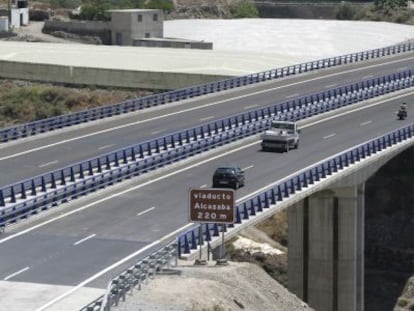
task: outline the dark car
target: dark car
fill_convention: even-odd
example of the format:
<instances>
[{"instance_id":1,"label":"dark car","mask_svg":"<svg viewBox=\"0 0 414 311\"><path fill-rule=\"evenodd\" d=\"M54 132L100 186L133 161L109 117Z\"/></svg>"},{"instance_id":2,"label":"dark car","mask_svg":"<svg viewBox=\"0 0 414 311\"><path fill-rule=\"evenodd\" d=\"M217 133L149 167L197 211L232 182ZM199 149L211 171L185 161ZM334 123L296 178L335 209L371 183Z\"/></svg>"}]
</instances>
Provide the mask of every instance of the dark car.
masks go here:
<instances>
[{"instance_id":1,"label":"dark car","mask_svg":"<svg viewBox=\"0 0 414 311\"><path fill-rule=\"evenodd\" d=\"M230 187L234 189L237 189L245 184L245 178L244 171L239 168L240 167L234 166L226 166L224 167L220 167L215 170L213 177L213 188L217 188Z\"/></svg>"}]
</instances>

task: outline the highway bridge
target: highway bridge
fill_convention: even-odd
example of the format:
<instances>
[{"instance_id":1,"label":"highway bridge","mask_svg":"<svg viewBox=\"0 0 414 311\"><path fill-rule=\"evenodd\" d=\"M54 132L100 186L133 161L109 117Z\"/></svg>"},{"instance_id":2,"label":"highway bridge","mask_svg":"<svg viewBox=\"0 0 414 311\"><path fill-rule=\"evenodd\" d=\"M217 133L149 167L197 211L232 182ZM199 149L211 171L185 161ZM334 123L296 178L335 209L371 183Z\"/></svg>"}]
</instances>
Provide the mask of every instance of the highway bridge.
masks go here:
<instances>
[{"instance_id":1,"label":"highway bridge","mask_svg":"<svg viewBox=\"0 0 414 311\"><path fill-rule=\"evenodd\" d=\"M303 124L300 149L285 153L261 153L257 135L233 143L163 167L67 203L6 227L5 232L0 235L0 271L1 287L8 295L3 295L0 310L76 310L105 292L108 280L138 260L164 245L189 228L187 209L187 194L190 187L210 187L212 173L218 165L236 163L246 170L246 186L236 191L238 201L264 189L273 183L309 166L349 148L413 123L412 113L405 121L397 121L394 116L396 108L402 101L412 103L414 92L410 88L378 98L371 99L345 111L326 114ZM182 129L189 128L217 119L256 109L317 92L393 73L411 69L414 52L407 53L300 74L199 97L47 133L6 143L0 146L0 186L4 186L109 152Z\"/></svg>"}]
</instances>

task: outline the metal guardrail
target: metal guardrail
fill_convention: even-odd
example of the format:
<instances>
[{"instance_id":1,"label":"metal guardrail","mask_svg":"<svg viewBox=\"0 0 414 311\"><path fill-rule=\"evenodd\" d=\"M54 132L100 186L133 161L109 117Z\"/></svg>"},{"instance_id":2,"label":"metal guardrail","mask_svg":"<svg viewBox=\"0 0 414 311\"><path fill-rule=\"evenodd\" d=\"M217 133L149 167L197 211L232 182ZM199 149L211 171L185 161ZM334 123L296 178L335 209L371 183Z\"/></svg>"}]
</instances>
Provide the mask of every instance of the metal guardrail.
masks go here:
<instances>
[{"instance_id":1,"label":"metal guardrail","mask_svg":"<svg viewBox=\"0 0 414 311\"><path fill-rule=\"evenodd\" d=\"M0 142L6 142L70 126L88 122L143 109L191 98L257 83L320 69L392 55L408 52L414 50L414 42L407 42L401 44L355 53L313 61L284 67L248 75L190 87L129 100L115 104L49 118L18 125L6 128L0 129Z\"/></svg>"},{"instance_id":2,"label":"metal guardrail","mask_svg":"<svg viewBox=\"0 0 414 311\"><path fill-rule=\"evenodd\" d=\"M251 217L258 215L268 209L277 207L283 200L294 195L299 191L312 185L336 173L346 169L350 166L397 144L405 141L414 139L414 124L411 124L365 143L359 145L316 165L289 178L273 184L269 189L262 192L241 202L236 207L236 220L235 224L228 225L212 224L200 224L189 230L177 238L179 257L197 250L206 242L210 242L214 237L218 237L223 230L226 232L243 222L248 222ZM198 235L201 230L201 237Z\"/></svg>"},{"instance_id":3,"label":"metal guardrail","mask_svg":"<svg viewBox=\"0 0 414 311\"><path fill-rule=\"evenodd\" d=\"M156 273L162 273L165 268L169 268L177 265L177 245L174 240L166 246L156 251L152 254L139 261L123 271L109 282L107 288L106 293L90 303L86 306L80 309L80 311L110 311L112 306L117 306L121 300L125 301L127 292L131 293L135 289L140 290L142 285L143 284L147 284L150 279L155 277Z\"/></svg>"},{"instance_id":4,"label":"metal guardrail","mask_svg":"<svg viewBox=\"0 0 414 311\"><path fill-rule=\"evenodd\" d=\"M361 82L306 96L215 121L193 128L184 130L132 146L51 172L4 187L0 189L0 227L19 221L48 208L130 178L153 170L211 149L261 132L269 127L271 118L277 118L285 120L299 120L361 101L370 98L409 87L414 85L414 70L408 70L403 72Z\"/></svg>"}]
</instances>

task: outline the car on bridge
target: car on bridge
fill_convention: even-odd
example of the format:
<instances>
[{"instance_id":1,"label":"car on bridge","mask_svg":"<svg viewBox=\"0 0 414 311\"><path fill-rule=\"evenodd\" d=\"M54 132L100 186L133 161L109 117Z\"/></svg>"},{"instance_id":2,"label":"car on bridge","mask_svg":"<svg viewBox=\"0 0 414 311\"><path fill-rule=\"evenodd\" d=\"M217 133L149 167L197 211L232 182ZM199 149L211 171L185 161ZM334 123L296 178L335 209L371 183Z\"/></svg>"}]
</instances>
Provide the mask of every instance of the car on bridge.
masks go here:
<instances>
[{"instance_id":1,"label":"car on bridge","mask_svg":"<svg viewBox=\"0 0 414 311\"><path fill-rule=\"evenodd\" d=\"M221 166L223 167L218 167L215 171L213 175L212 187L217 188L230 187L234 189L237 189L245 185L245 176L244 171L237 166Z\"/></svg>"}]
</instances>

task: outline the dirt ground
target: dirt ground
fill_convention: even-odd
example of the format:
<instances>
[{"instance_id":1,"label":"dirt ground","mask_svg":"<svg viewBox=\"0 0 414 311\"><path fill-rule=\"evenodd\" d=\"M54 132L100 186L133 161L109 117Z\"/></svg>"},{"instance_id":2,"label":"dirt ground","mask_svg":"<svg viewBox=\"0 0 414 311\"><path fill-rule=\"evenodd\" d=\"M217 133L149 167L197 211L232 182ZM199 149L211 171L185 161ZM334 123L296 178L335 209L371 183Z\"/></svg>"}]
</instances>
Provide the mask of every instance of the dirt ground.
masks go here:
<instances>
[{"instance_id":1,"label":"dirt ground","mask_svg":"<svg viewBox=\"0 0 414 311\"><path fill-rule=\"evenodd\" d=\"M124 311L233 311L239 310L260 311L270 310L275 311L308 311L313 310L268 275L261 268L254 264L238 262L228 262L228 265L217 265L212 260L205 266L196 266L191 263L180 261L176 270L180 275L158 275L140 290L136 290L133 294L126 297L126 302L122 302L115 310Z\"/></svg>"}]
</instances>

